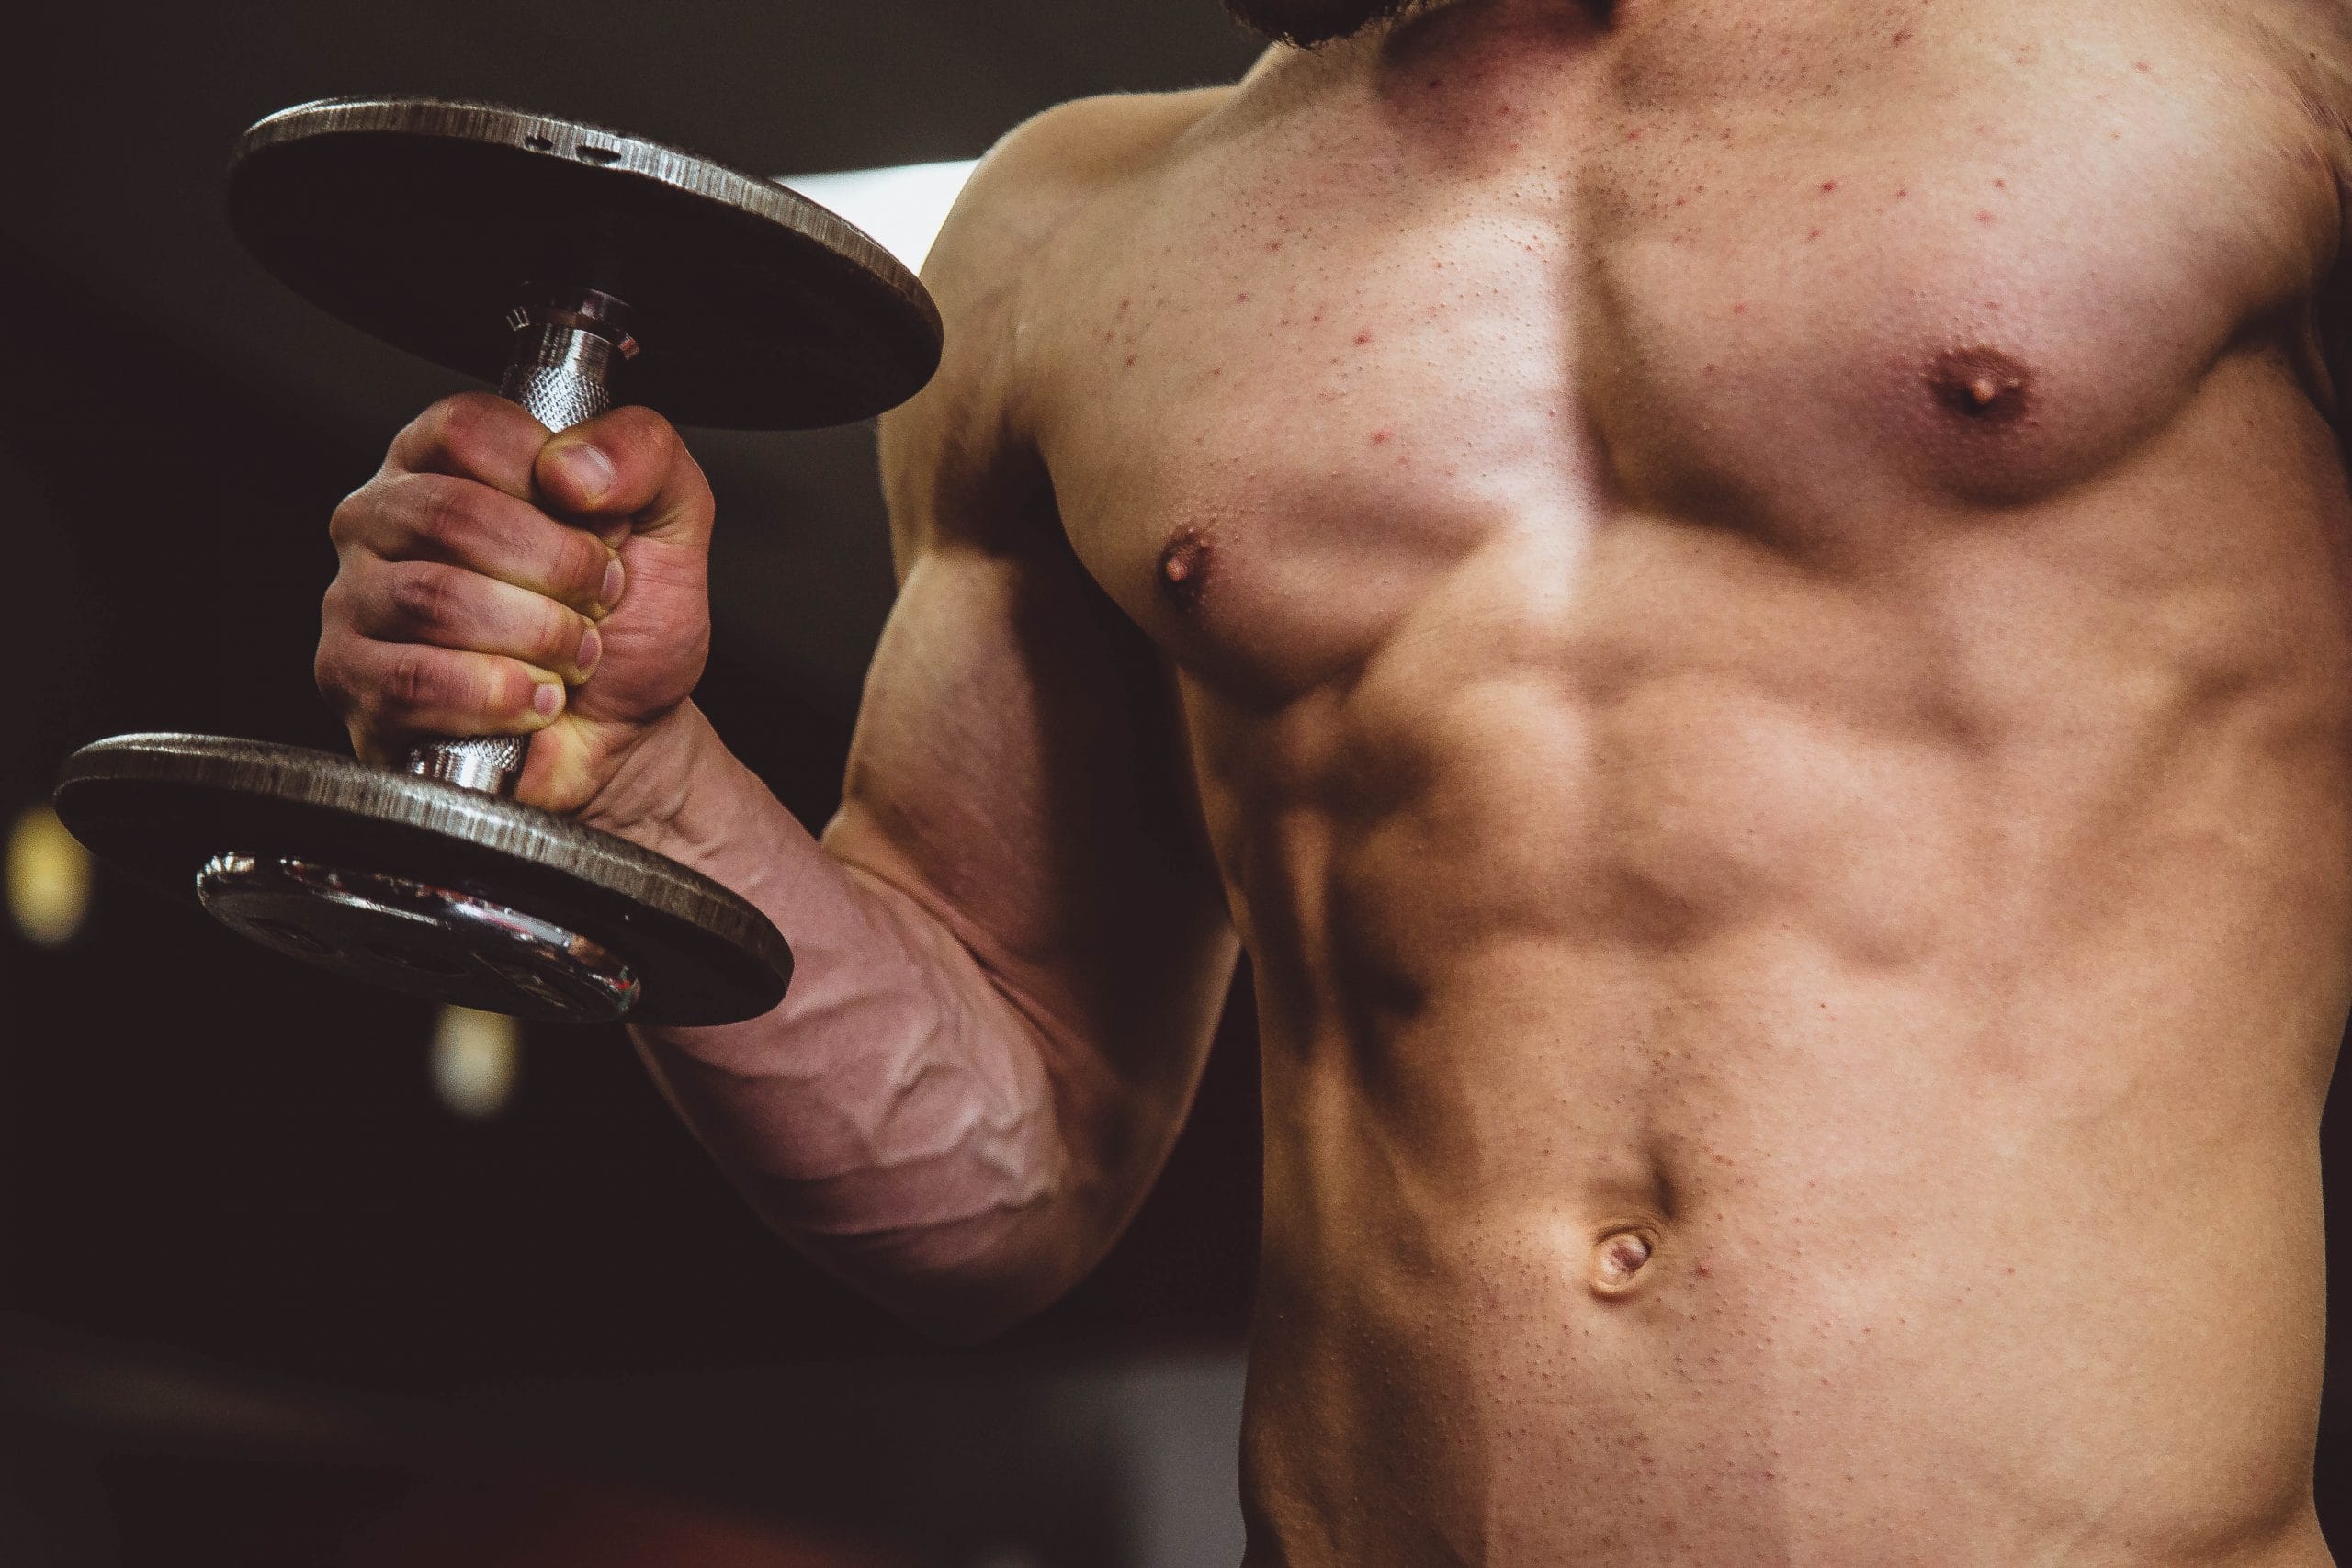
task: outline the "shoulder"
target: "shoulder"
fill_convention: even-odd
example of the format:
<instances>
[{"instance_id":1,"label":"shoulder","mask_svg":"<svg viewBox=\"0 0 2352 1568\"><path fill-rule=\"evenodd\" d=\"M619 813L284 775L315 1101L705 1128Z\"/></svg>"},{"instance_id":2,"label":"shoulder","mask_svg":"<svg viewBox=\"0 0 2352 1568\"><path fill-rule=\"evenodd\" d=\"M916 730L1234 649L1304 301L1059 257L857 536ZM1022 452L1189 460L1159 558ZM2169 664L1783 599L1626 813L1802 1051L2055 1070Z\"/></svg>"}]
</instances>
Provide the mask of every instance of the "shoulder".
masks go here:
<instances>
[{"instance_id":1,"label":"shoulder","mask_svg":"<svg viewBox=\"0 0 2352 1568\"><path fill-rule=\"evenodd\" d=\"M918 398L882 421L883 479L901 550L965 510L1008 511L1000 495L1022 469L1018 407L1023 385L1017 346L1027 312L1038 308L1037 283L1074 225L1099 203L1130 188L1157 167L1182 136L1226 98L1231 89L1108 96L1071 101L1035 117L1005 136L978 166L948 217L923 267L923 279L939 305L947 339L938 376Z\"/></svg>"},{"instance_id":2,"label":"shoulder","mask_svg":"<svg viewBox=\"0 0 2352 1568\"><path fill-rule=\"evenodd\" d=\"M1000 296L1078 214L1148 173L1179 139L1232 90L1219 87L1186 93L1100 96L1066 103L1032 118L1005 136L978 164L943 228L924 269L924 278L951 317L973 303Z\"/></svg>"}]
</instances>

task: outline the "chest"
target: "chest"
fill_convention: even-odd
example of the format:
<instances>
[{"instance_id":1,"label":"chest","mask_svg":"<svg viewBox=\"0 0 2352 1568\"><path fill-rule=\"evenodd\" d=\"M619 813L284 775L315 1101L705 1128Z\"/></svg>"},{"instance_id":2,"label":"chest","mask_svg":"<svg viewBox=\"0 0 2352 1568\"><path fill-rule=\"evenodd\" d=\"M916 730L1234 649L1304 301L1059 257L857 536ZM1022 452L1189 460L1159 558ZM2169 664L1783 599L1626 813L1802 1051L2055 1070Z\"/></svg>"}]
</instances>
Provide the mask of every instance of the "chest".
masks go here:
<instances>
[{"instance_id":1,"label":"chest","mask_svg":"<svg viewBox=\"0 0 2352 1568\"><path fill-rule=\"evenodd\" d=\"M2215 362L2263 322L2293 316L2331 252L2335 195L2321 122L2240 9L2188 6L1626 3L1606 20L1570 6L1464 0L1367 55L1261 72L1143 180L1083 220L1030 323L1046 387L1046 453L1070 540L1107 590L1185 665L1279 694L1350 668L1409 619L1522 599L1528 615L1566 614L1577 566L1615 519L1676 517L1800 555L1894 549L1925 519L2027 506L2094 479L2175 417Z\"/></svg>"}]
</instances>

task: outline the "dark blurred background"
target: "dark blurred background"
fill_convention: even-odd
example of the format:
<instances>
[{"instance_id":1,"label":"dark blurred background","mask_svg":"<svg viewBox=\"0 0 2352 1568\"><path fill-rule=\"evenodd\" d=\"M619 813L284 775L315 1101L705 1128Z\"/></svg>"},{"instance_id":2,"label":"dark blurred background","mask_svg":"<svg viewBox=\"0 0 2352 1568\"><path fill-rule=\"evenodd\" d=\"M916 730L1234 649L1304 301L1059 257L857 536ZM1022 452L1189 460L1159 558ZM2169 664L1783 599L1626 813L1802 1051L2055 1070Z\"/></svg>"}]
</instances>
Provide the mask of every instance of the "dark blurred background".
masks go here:
<instances>
[{"instance_id":1,"label":"dark blurred background","mask_svg":"<svg viewBox=\"0 0 2352 1568\"><path fill-rule=\"evenodd\" d=\"M1170 1173L1110 1263L1069 1300L999 1347L949 1353L915 1341L760 1230L659 1101L618 1032L524 1032L513 1092L464 1114L430 1072L435 1009L357 993L250 948L195 915L102 878L87 922L60 946L0 931L0 1568L198 1563L931 1564L974 1568L1227 1568L1238 1559L1233 1450L1256 1226L1259 1136L1246 976ZM293 101L360 90L485 96L613 124L780 175L973 157L1025 116L1068 96L1229 79L1251 52L1212 0L913 0L525 4L505 0L262 1L232 7L51 7L19 41L6 102L0 291L9 314L0 434L11 711L0 751L0 825L38 804L73 746L121 729L192 729L340 747L308 679L332 505L369 473L392 431L454 382L310 310L243 259L220 219L221 160L245 124ZM869 428L695 440L720 498L716 659L701 698L740 752L812 824L831 812L859 681L891 590ZM2352 1397L2333 1381L2319 1492L2333 1536Z\"/></svg>"},{"instance_id":2,"label":"dark blurred background","mask_svg":"<svg viewBox=\"0 0 2352 1568\"><path fill-rule=\"evenodd\" d=\"M96 1563L650 1562L1180 1563L1238 1560L1233 1447L1256 1224L1255 1047L1245 1021L1221 1042L1196 1120L1147 1213L1101 1276L1002 1346L950 1354L922 1344L808 1267L757 1225L660 1102L619 1032L526 1032L511 1100L487 1120L453 1111L429 1072L434 1008L356 993L245 946L193 913L102 878L84 929L58 948L0 927L0 1567ZM0 829L42 799L60 757L104 733L171 728L341 746L309 682L331 508L373 469L392 431L457 382L303 306L243 256L220 216L222 161L244 125L294 101L360 90L483 96L601 121L777 175L975 157L1020 119L1068 96L1229 79L1251 52L1212 0L667 4L266 0L232 6L48 6L13 51L0 203L0 294L11 314L0 434L9 723L0 745ZM804 435L697 437L721 502L717 652L702 699L731 741L807 821L831 813L860 678L892 588L868 427Z\"/></svg>"}]
</instances>

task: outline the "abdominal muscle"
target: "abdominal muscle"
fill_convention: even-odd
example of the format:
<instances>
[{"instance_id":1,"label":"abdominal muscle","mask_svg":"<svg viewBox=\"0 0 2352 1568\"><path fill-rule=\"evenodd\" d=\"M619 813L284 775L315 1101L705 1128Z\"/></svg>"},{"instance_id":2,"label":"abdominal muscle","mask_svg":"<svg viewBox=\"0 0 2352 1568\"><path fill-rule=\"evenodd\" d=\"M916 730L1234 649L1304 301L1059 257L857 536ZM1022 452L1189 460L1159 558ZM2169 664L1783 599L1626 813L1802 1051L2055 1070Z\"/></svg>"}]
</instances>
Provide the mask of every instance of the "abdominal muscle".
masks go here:
<instances>
[{"instance_id":1,"label":"abdominal muscle","mask_svg":"<svg viewBox=\"0 0 2352 1568\"><path fill-rule=\"evenodd\" d=\"M1506 542L1470 616L1428 597L1452 636L1396 635L1348 692L1253 724L1195 702L1210 813L1259 969L1266 1050L1267 1224L1247 1456L1255 1563L2326 1563L2309 1497L2324 1316L2316 1120L2344 1010L2343 788L2338 700L2246 660L2236 681L2177 680L2188 656L2160 634L2063 650L2030 704L1952 686L1928 616L1847 586L1736 590L1740 574L1682 544L1675 580L1655 560L1638 618L1588 601L1494 615L1500 582L1534 581ZM1809 649L1769 649L1765 599L1811 592ZM1665 547L1632 519L1604 531L1590 560Z\"/></svg>"}]
</instances>

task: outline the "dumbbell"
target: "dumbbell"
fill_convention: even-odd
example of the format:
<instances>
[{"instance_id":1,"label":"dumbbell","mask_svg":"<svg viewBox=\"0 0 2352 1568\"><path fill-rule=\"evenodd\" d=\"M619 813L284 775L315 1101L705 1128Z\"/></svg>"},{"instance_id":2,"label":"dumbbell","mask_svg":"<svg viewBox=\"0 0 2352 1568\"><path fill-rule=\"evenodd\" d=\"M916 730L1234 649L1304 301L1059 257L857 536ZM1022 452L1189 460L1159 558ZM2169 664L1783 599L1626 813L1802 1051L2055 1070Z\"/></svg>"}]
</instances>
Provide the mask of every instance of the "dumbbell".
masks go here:
<instances>
[{"instance_id":1,"label":"dumbbell","mask_svg":"<svg viewBox=\"0 0 2352 1568\"><path fill-rule=\"evenodd\" d=\"M231 227L260 263L299 293L347 322L444 366L491 381L554 431L605 412L617 389L683 424L743 429L806 429L868 418L912 396L935 372L943 344L939 313L919 280L863 232L785 187L663 144L489 103L371 96L307 103L262 119L236 144L227 187ZM213 917L261 944L351 978L447 1002L539 1020L714 1025L759 1015L783 998L793 964L787 942L760 910L711 879L630 842L509 799L527 751L526 737L460 738L419 743L396 771L322 751L217 737L141 733L96 742L66 760L54 798L61 818L102 860L198 900Z\"/></svg>"}]
</instances>

